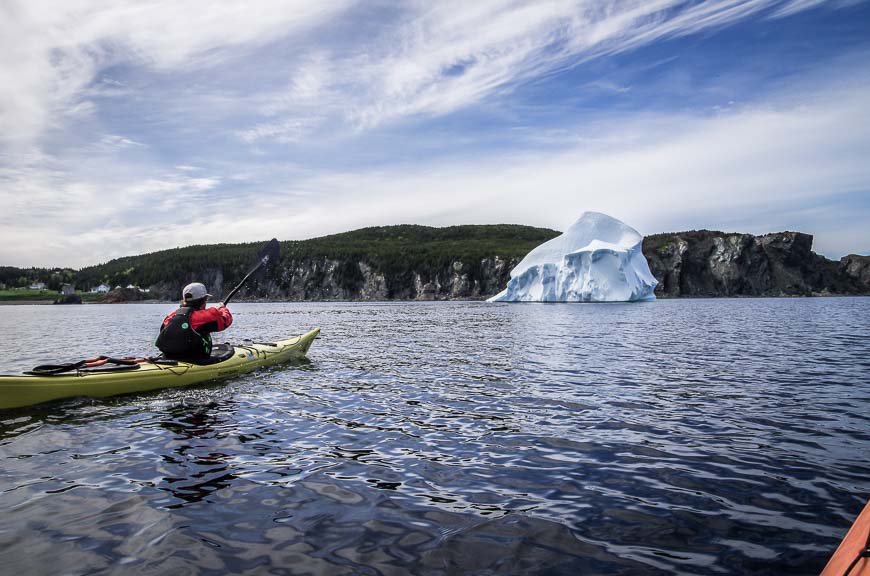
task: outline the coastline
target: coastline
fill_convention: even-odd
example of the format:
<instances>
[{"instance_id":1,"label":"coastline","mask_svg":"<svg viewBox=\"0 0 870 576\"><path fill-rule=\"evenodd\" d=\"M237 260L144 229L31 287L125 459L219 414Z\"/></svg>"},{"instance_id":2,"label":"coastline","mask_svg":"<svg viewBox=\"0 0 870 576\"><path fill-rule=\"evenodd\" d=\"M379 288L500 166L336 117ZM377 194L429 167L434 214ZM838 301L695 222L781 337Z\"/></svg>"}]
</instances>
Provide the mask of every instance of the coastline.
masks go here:
<instances>
[{"instance_id":1,"label":"coastline","mask_svg":"<svg viewBox=\"0 0 870 576\"><path fill-rule=\"evenodd\" d=\"M724 296L698 295L672 296L662 295L656 297L656 301L696 300L709 299L798 299L870 297L870 294L813 293L809 295L786 294L774 295L753 295L735 294ZM315 299L303 300L238 299L236 303L381 303L412 302L485 302L487 298L449 298L447 299L396 299L374 300ZM159 304L176 304L178 301L150 299L136 301L114 302L83 302L79 304L63 304L60 306L89 305ZM33 305L55 305L54 300L0 300L0 306ZM512 304L550 304L567 303L571 304L618 303L622 302L506 302ZM209 304L218 304L217 300Z\"/></svg>"}]
</instances>

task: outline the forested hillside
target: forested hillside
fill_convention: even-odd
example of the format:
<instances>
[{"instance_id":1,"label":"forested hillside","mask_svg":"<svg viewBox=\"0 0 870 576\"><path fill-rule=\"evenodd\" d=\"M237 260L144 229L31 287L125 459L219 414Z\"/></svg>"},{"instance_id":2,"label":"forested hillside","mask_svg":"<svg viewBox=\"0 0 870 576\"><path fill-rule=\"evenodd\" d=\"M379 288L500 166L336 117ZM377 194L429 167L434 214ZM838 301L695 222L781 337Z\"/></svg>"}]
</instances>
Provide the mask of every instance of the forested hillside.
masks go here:
<instances>
[{"instance_id":1,"label":"forested hillside","mask_svg":"<svg viewBox=\"0 0 870 576\"><path fill-rule=\"evenodd\" d=\"M314 299L340 297L356 298L373 271L382 285L370 296L395 297L413 291L417 282L430 283L459 266L472 288L475 281L489 285L487 262L515 262L537 245L557 235L553 230L516 225L470 225L439 228L413 225L401 225L369 228L302 241L281 242L281 262L253 284L246 295ZM210 284L211 291L218 295L240 280L254 261L265 242L260 243L200 245L120 258L78 270L23 269L8 267L0 268L0 281L10 287L25 286L39 280L56 289L62 281L73 283L83 291L104 282L111 287L133 285L153 289L155 297L173 298L180 285L198 278ZM305 276L305 282L300 286L299 276ZM288 294L292 284L297 293Z\"/></svg>"},{"instance_id":2,"label":"forested hillside","mask_svg":"<svg viewBox=\"0 0 870 576\"><path fill-rule=\"evenodd\" d=\"M314 300L481 299L496 294L506 286L511 269L533 248L559 234L553 230L514 225L474 225L440 228L404 225L368 228L309 240L281 242L281 259L264 274L250 280L237 298L288 301ZM643 252L658 282L657 297L761 296L870 293L870 256L849 255L836 263L812 252L812 236L791 231L760 236L709 231L694 231L651 235L644 240ZM253 243L192 246L121 258L80 270L0 267L0 281L7 289L0 300L20 300L36 295L36 291L8 290L41 282L55 292L62 283L72 283L84 291L103 283L111 287L132 285L143 288L110 294L109 302L148 299L177 300L182 286L192 281L203 281L218 300L243 278L266 243L266 239Z\"/></svg>"}]
</instances>

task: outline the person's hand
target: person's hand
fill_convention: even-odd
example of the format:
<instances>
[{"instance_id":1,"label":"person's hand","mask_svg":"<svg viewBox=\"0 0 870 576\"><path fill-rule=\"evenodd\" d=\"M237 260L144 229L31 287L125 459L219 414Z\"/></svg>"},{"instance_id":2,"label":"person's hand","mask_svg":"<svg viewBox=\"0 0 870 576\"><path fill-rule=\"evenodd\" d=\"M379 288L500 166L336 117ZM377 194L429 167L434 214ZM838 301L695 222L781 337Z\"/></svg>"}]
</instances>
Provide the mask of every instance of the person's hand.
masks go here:
<instances>
[{"instance_id":1,"label":"person's hand","mask_svg":"<svg viewBox=\"0 0 870 576\"><path fill-rule=\"evenodd\" d=\"M226 305L222 302L220 302L218 306L219 310L221 308L226 308Z\"/></svg>"}]
</instances>

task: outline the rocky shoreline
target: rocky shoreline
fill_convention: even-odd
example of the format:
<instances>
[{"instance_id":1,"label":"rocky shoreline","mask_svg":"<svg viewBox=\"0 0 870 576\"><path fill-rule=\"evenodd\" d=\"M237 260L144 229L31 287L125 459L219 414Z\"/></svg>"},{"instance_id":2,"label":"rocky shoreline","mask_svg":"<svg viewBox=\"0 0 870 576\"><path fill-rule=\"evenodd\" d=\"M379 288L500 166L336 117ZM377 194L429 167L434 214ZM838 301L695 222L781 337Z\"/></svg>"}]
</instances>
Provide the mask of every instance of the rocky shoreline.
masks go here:
<instances>
[{"instance_id":1,"label":"rocky shoreline","mask_svg":"<svg viewBox=\"0 0 870 576\"><path fill-rule=\"evenodd\" d=\"M823 296L852 295L870 295L870 256L848 255L836 262L812 252L812 235L796 232L780 232L759 236L703 230L652 235L644 239L643 252L659 284L654 292L657 298ZM382 270L370 262L349 259L307 258L284 260L270 276L252 283L240 292L238 301L301 301L482 300L499 292L507 283L510 271L520 259L502 259L497 256L472 262L456 259L444 266L401 271ZM205 268L175 284L163 283L148 287L151 297L174 302L183 282L201 279L216 296L228 292L232 286L225 286L223 270ZM138 301L143 297L141 292L121 289L110 294L109 301Z\"/></svg>"},{"instance_id":2,"label":"rocky shoreline","mask_svg":"<svg viewBox=\"0 0 870 576\"><path fill-rule=\"evenodd\" d=\"M658 298L753 297L870 295L870 256L848 255L835 262L812 252L813 236L798 232L781 232L757 236L746 234L699 230L651 235L643 239L642 251L658 284L654 293ZM379 259L366 253L344 256L312 256L302 250L286 256L264 276L251 279L239 293L235 301L262 302L338 301L390 301L483 300L500 292L508 283L510 272L522 258L516 255L507 258L479 252L477 256L445 256L437 258L403 258L401 254ZM235 274L218 266L205 264L198 269L188 268L185 276L168 280L163 279L139 287L117 288L106 294L105 303L152 302L176 302L182 286L191 281L205 282L217 302L238 281ZM51 300L34 301L0 301L4 304L51 304Z\"/></svg>"},{"instance_id":3,"label":"rocky shoreline","mask_svg":"<svg viewBox=\"0 0 870 576\"><path fill-rule=\"evenodd\" d=\"M813 236L797 232L782 232L757 236L742 234L705 231L679 233L653 235L645 239L643 249L651 270L659 281L655 296L662 298L702 297L853 295L870 295L870 256L848 255L835 262L811 251Z\"/></svg>"}]
</instances>

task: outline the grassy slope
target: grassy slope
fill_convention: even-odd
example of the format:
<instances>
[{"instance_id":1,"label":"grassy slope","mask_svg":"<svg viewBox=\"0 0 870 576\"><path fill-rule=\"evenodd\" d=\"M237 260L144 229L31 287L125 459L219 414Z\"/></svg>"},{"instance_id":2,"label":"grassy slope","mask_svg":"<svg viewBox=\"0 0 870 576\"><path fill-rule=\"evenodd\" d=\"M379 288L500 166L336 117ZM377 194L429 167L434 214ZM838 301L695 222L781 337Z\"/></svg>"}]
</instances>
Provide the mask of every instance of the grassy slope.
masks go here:
<instances>
[{"instance_id":1,"label":"grassy slope","mask_svg":"<svg viewBox=\"0 0 870 576\"><path fill-rule=\"evenodd\" d=\"M24 288L22 289L10 289L0 290L0 302L30 302L45 301L52 302L60 296L58 292L50 290L33 290ZM84 302L102 302L105 298L105 294L94 294L77 292Z\"/></svg>"}]
</instances>

